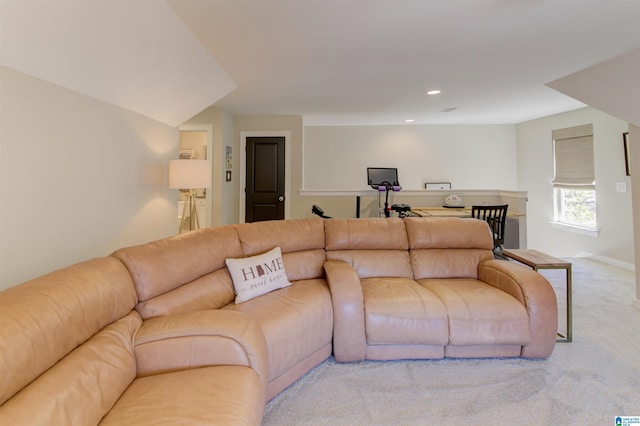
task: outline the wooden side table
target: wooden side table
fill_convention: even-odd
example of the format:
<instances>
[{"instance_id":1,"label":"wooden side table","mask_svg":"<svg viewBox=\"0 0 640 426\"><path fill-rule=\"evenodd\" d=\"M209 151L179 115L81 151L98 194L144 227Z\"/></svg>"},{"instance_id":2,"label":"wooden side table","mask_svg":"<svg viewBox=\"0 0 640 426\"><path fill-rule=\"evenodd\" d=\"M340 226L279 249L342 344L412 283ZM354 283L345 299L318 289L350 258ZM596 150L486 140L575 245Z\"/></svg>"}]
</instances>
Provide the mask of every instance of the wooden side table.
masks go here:
<instances>
[{"instance_id":1,"label":"wooden side table","mask_svg":"<svg viewBox=\"0 0 640 426\"><path fill-rule=\"evenodd\" d=\"M565 269L566 273L566 335L558 332L559 339L556 340L559 342L572 342L572 264L562 260L532 249L502 249L502 255L507 258L512 259L530 267L534 270L547 269Z\"/></svg>"}]
</instances>

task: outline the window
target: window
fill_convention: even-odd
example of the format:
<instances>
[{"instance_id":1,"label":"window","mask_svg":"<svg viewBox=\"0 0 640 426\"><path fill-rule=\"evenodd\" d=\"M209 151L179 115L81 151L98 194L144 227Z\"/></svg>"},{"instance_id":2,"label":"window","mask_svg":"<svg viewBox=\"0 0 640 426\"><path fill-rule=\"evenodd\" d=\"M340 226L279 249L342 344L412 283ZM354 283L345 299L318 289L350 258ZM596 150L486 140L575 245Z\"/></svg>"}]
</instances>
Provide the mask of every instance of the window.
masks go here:
<instances>
[{"instance_id":1,"label":"window","mask_svg":"<svg viewBox=\"0 0 640 426\"><path fill-rule=\"evenodd\" d=\"M568 189L566 188L555 188L555 222L591 228L596 228L596 208L595 190Z\"/></svg>"},{"instance_id":2,"label":"window","mask_svg":"<svg viewBox=\"0 0 640 426\"><path fill-rule=\"evenodd\" d=\"M589 124L570 128L552 131L554 156L554 167L555 175L553 180L554 196L554 222L570 226L595 230L597 226L596 215L596 198L593 148L593 126Z\"/></svg>"}]
</instances>

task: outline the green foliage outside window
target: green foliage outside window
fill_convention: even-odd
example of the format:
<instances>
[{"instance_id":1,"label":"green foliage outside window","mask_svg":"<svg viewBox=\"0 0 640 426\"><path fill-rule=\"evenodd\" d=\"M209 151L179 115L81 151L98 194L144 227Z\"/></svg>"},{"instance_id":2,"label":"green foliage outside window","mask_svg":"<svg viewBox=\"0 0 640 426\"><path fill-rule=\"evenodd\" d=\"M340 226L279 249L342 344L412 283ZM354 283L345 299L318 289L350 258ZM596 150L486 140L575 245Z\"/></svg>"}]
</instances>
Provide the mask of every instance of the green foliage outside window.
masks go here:
<instances>
[{"instance_id":1,"label":"green foliage outside window","mask_svg":"<svg viewBox=\"0 0 640 426\"><path fill-rule=\"evenodd\" d=\"M596 227L596 201L595 190L557 189L557 221L568 224L586 227Z\"/></svg>"}]
</instances>

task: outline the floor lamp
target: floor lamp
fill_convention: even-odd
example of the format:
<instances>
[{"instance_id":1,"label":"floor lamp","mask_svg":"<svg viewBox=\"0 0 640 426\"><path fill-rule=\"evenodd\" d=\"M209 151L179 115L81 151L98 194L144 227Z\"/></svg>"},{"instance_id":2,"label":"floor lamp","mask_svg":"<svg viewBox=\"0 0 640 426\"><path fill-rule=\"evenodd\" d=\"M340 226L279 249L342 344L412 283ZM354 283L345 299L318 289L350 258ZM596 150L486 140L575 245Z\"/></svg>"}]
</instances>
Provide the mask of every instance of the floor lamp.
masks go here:
<instances>
[{"instance_id":1,"label":"floor lamp","mask_svg":"<svg viewBox=\"0 0 640 426\"><path fill-rule=\"evenodd\" d=\"M195 200L195 189L209 188L211 185L212 172L211 174L211 163L207 160L186 160L171 160L169 164L169 188L182 190L186 192L187 199L184 205L178 231L179 234L185 229L191 230L200 228ZM195 227L193 226L195 218Z\"/></svg>"}]
</instances>

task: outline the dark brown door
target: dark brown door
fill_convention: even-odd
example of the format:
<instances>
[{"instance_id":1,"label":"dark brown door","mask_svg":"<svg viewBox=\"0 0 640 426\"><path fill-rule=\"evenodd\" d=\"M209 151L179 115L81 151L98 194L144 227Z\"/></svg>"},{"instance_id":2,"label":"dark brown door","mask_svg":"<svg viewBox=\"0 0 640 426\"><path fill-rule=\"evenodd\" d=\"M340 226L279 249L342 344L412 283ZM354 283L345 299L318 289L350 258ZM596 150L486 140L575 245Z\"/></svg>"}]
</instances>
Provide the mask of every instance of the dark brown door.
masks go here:
<instances>
[{"instance_id":1,"label":"dark brown door","mask_svg":"<svg viewBox=\"0 0 640 426\"><path fill-rule=\"evenodd\" d=\"M246 195L245 222L253 222L269 220L284 219L285 191L285 137L246 137L246 144Z\"/></svg>"}]
</instances>

